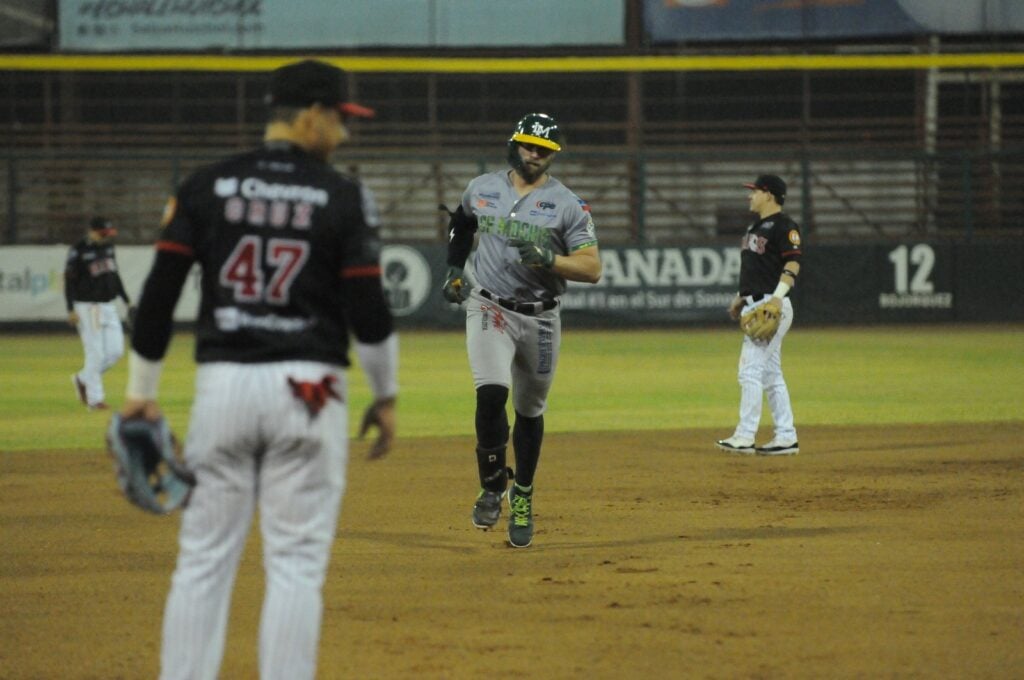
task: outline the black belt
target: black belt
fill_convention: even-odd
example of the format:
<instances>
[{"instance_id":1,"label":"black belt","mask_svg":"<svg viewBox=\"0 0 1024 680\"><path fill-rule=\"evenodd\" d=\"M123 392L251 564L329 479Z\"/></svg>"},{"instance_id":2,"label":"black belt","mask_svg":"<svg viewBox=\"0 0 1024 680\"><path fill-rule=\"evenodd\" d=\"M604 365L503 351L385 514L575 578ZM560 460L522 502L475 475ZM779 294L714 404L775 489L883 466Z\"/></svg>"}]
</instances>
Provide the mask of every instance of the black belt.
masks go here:
<instances>
[{"instance_id":1,"label":"black belt","mask_svg":"<svg viewBox=\"0 0 1024 680\"><path fill-rule=\"evenodd\" d=\"M484 289L480 289L480 295L496 303L500 306L509 310L522 314L531 316L554 308L558 305L558 300L552 299L534 302L521 302L500 297Z\"/></svg>"}]
</instances>

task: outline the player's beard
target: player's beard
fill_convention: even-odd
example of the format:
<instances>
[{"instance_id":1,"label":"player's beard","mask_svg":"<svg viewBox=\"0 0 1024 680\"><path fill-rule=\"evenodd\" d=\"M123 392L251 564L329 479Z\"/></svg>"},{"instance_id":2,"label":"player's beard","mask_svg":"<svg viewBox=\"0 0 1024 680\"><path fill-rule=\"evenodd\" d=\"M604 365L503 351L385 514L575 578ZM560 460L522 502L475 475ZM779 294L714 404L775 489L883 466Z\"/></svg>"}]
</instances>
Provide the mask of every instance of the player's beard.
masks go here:
<instances>
[{"instance_id":1,"label":"player's beard","mask_svg":"<svg viewBox=\"0 0 1024 680\"><path fill-rule=\"evenodd\" d=\"M553 160L551 157L531 162L526 160L522 160L516 170L526 183L532 184L541 178L548 170Z\"/></svg>"}]
</instances>

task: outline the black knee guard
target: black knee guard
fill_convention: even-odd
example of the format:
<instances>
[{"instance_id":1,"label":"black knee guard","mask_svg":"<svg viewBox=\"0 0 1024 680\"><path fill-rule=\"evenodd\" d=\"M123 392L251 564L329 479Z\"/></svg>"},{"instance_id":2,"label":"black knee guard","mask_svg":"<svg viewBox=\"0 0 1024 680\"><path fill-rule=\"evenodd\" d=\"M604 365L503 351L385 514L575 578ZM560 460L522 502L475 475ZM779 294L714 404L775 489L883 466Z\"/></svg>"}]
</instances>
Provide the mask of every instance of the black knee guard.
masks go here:
<instances>
[{"instance_id":1,"label":"black knee guard","mask_svg":"<svg viewBox=\"0 0 1024 680\"><path fill-rule=\"evenodd\" d=\"M500 446L504 447L508 443L509 427L506 406L509 389L500 385L489 384L479 387L476 393L477 397L475 422L478 448L494 448Z\"/></svg>"},{"instance_id":2,"label":"black knee guard","mask_svg":"<svg viewBox=\"0 0 1024 680\"><path fill-rule=\"evenodd\" d=\"M539 458L544 432L544 416L527 417L517 412L513 432L513 443L515 459L516 479L518 484L524 487L528 487L532 485Z\"/></svg>"}]
</instances>

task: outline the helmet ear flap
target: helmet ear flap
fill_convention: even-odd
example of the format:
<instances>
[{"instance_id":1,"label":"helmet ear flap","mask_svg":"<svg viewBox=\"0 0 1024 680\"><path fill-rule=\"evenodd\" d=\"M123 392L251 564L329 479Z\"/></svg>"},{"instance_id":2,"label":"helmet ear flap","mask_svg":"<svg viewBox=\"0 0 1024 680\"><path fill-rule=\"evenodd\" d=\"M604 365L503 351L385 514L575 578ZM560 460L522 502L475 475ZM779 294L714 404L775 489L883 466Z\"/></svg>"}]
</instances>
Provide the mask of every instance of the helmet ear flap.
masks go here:
<instances>
[{"instance_id":1,"label":"helmet ear flap","mask_svg":"<svg viewBox=\"0 0 1024 680\"><path fill-rule=\"evenodd\" d=\"M523 163L518 151L518 142L511 138L507 141L507 160L510 165L516 172L520 172L523 167Z\"/></svg>"}]
</instances>

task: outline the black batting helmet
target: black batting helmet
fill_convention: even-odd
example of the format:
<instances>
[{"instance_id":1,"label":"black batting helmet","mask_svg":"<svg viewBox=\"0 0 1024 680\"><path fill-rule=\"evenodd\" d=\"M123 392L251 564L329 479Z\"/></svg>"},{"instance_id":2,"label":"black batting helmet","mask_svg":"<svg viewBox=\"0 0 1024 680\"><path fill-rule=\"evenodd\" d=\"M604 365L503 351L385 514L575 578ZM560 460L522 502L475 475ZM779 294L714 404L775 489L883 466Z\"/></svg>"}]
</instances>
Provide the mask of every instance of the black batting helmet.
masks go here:
<instances>
[{"instance_id":1,"label":"black batting helmet","mask_svg":"<svg viewBox=\"0 0 1024 680\"><path fill-rule=\"evenodd\" d=\"M556 151L562 151L562 134L557 122L550 115L543 113L529 113L522 117L517 123L512 135L508 141L508 159L513 168L518 168L520 161L516 148L519 143L531 144Z\"/></svg>"}]
</instances>

